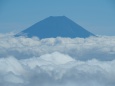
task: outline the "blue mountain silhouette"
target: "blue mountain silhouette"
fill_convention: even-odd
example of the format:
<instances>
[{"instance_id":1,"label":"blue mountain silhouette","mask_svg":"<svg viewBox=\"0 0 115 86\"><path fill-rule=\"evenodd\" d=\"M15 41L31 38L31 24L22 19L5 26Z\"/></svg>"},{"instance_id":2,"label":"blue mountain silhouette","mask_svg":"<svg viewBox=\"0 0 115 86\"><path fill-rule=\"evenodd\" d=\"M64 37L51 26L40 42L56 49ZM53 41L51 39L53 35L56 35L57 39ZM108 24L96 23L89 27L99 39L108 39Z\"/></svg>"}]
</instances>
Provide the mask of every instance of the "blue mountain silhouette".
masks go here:
<instances>
[{"instance_id":1,"label":"blue mountain silhouette","mask_svg":"<svg viewBox=\"0 0 115 86\"><path fill-rule=\"evenodd\" d=\"M36 36L40 38L40 39L45 38L50 38L54 37L52 38L59 37L68 37L73 38L78 37L85 38L91 36L95 36L95 35L85 29L68 18L64 16L51 16L35 24L19 33L14 36L19 36L26 35L27 37L31 37Z\"/></svg>"}]
</instances>

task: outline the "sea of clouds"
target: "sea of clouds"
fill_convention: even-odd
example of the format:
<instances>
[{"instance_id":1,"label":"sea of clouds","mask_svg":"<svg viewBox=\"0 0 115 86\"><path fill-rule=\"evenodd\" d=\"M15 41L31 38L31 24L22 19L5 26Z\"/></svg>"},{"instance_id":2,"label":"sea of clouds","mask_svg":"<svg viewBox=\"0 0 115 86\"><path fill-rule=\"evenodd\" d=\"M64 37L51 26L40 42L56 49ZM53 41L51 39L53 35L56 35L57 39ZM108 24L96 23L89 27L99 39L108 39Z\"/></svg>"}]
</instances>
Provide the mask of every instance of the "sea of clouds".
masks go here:
<instances>
[{"instance_id":1,"label":"sea of clouds","mask_svg":"<svg viewBox=\"0 0 115 86\"><path fill-rule=\"evenodd\" d=\"M14 37L13 34L0 34L0 86L115 86L115 36L102 36L85 38L60 38L62 37L52 38L40 39L36 37L31 38L21 37Z\"/></svg>"}]
</instances>

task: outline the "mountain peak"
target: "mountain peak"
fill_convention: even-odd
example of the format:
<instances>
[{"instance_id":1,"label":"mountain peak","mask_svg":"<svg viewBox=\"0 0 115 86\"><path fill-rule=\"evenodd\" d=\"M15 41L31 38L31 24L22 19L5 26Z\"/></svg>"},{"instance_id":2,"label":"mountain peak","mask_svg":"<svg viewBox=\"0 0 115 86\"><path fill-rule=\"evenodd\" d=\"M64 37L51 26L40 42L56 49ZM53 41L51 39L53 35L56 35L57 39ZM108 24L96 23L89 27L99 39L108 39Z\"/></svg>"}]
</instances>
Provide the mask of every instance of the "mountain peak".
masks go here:
<instances>
[{"instance_id":1,"label":"mountain peak","mask_svg":"<svg viewBox=\"0 0 115 86\"><path fill-rule=\"evenodd\" d=\"M47 18L39 22L38 22L30 27L19 33L14 36L19 36L26 35L27 37L31 37L36 36L40 38L40 39L44 38L48 38L63 37L68 37L73 38L78 37L85 38L90 36L94 36L95 35L91 33L82 27L71 20L65 16L51 16Z\"/></svg>"},{"instance_id":2,"label":"mountain peak","mask_svg":"<svg viewBox=\"0 0 115 86\"><path fill-rule=\"evenodd\" d=\"M70 19L65 16L50 16L47 18L46 19L57 21L57 20L61 20Z\"/></svg>"},{"instance_id":3,"label":"mountain peak","mask_svg":"<svg viewBox=\"0 0 115 86\"><path fill-rule=\"evenodd\" d=\"M49 18L68 18L65 16L49 16Z\"/></svg>"}]
</instances>

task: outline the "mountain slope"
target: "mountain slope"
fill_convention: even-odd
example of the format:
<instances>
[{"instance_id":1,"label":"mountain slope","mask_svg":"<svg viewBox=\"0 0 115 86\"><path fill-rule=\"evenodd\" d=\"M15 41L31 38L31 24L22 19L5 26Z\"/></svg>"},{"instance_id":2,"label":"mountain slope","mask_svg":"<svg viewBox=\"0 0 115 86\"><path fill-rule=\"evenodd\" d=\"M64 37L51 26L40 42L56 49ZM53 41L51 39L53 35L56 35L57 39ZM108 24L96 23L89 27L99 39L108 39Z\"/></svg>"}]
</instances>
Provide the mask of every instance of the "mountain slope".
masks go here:
<instances>
[{"instance_id":1,"label":"mountain slope","mask_svg":"<svg viewBox=\"0 0 115 86\"><path fill-rule=\"evenodd\" d=\"M71 20L68 18L64 16L57 16L55 17L51 16L35 24L21 32L15 35L16 36L26 35L27 37L31 37L36 36L40 38L40 39L45 38L50 38L54 37L52 38L59 37L68 37L73 38L78 37L85 38L90 36L94 36L95 35L91 33L83 28L79 25L75 23Z\"/></svg>"}]
</instances>

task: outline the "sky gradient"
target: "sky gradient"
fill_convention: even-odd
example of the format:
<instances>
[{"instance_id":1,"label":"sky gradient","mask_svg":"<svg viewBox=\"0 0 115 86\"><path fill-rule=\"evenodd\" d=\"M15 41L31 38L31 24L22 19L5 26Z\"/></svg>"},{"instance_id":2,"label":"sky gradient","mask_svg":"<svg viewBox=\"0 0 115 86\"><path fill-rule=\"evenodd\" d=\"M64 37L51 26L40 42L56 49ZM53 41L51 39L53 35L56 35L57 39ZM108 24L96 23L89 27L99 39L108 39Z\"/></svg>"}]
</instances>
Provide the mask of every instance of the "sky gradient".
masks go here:
<instances>
[{"instance_id":1,"label":"sky gradient","mask_svg":"<svg viewBox=\"0 0 115 86\"><path fill-rule=\"evenodd\" d=\"M95 34L100 35L115 35L115 1L113 0L0 0L0 33L17 32L18 32L25 29L30 26L39 21L50 16L66 16L74 21L86 29Z\"/></svg>"}]
</instances>

